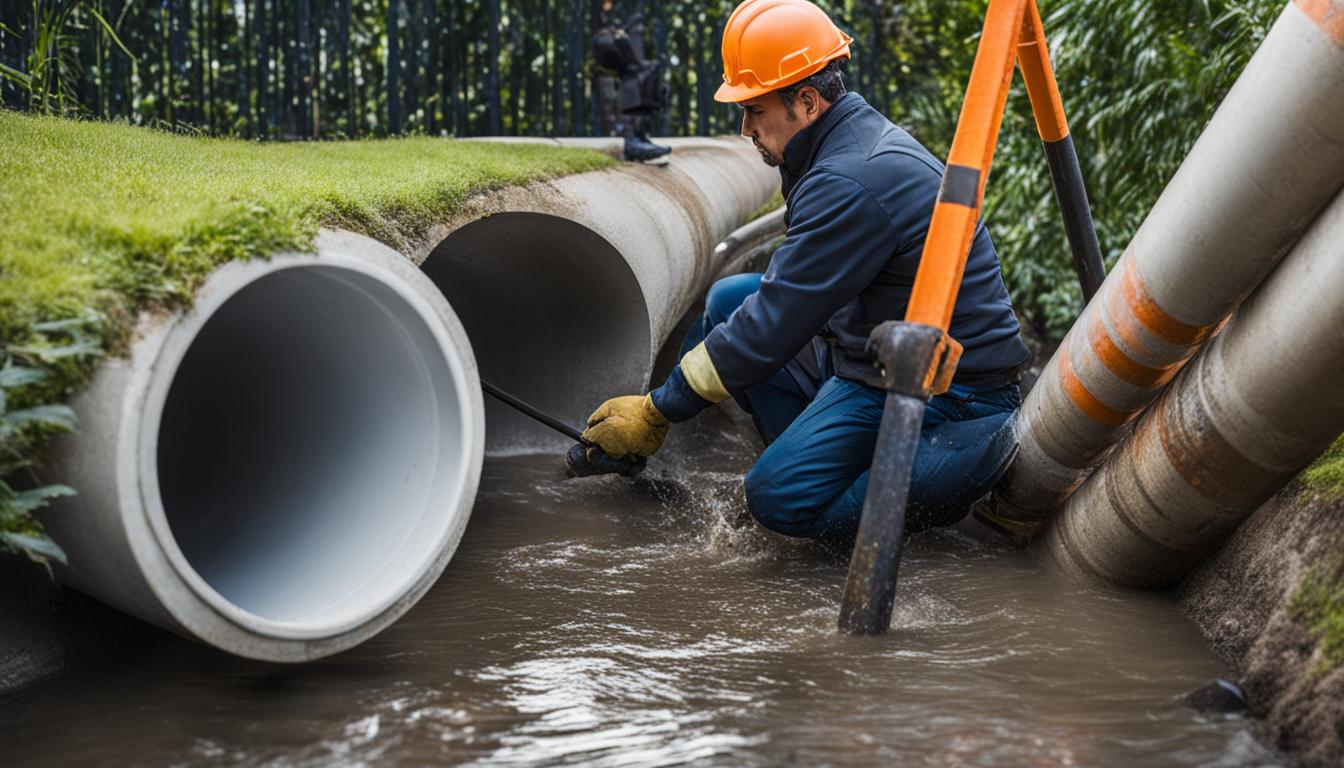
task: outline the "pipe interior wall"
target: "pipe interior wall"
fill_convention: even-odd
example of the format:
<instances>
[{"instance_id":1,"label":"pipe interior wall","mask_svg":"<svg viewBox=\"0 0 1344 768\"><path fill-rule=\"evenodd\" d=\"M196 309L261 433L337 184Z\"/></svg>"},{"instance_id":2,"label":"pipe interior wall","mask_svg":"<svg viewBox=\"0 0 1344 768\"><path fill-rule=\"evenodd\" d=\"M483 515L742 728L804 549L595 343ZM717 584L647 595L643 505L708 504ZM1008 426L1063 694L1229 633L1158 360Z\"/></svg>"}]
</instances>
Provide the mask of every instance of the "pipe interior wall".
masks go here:
<instances>
[{"instance_id":1,"label":"pipe interior wall","mask_svg":"<svg viewBox=\"0 0 1344 768\"><path fill-rule=\"evenodd\" d=\"M1008 513L1027 519L1044 519L1061 505L1114 444L1131 430L1133 421L1290 248L1339 189L1344 178L1344 49L1294 3L1288 5L1119 261L1041 375L1018 417L1021 452L997 490L1000 503Z\"/></svg>"},{"instance_id":2,"label":"pipe interior wall","mask_svg":"<svg viewBox=\"0 0 1344 768\"><path fill-rule=\"evenodd\" d=\"M423 265L424 273L441 289L470 336L482 378L577 428L604 397L639 391L646 385L643 361L652 345L648 312L638 280L618 251L588 228L556 215L509 211L479 219L453 232ZM492 399L486 402L489 447L492 452L564 447L564 438L541 428L526 417Z\"/></svg>"},{"instance_id":3,"label":"pipe interior wall","mask_svg":"<svg viewBox=\"0 0 1344 768\"><path fill-rule=\"evenodd\" d=\"M1338 245L1344 241L1344 196L1343 192L1217 336L1142 418L1134 431L1070 499L1048 528L1047 546L1059 561L1118 584L1148 587L1169 586L1274 493L1318 456L1344 429L1344 301L1344 266Z\"/></svg>"},{"instance_id":4,"label":"pipe interior wall","mask_svg":"<svg viewBox=\"0 0 1344 768\"><path fill-rule=\"evenodd\" d=\"M468 448L455 438L470 431L445 357L423 353L436 347L429 329L378 280L335 268L316 267L276 271L244 287L209 319L178 366L160 421L157 454L158 484L169 529L184 558L208 586L231 605L274 622L316 627L354 623L379 609L379 599L400 589L401 561L424 561L444 522L430 511L452 504L451 478L439 468L462 465Z\"/></svg>"}]
</instances>

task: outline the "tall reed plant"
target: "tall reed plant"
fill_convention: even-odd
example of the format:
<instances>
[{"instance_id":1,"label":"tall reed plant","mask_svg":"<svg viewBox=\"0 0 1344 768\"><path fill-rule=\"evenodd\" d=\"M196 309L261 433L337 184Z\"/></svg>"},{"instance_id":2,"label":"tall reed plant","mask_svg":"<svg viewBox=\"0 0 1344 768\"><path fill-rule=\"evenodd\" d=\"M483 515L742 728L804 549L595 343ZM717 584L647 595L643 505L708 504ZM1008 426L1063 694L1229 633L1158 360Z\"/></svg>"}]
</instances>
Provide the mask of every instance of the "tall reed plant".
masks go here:
<instances>
[{"instance_id":1,"label":"tall reed plant","mask_svg":"<svg viewBox=\"0 0 1344 768\"><path fill-rule=\"evenodd\" d=\"M134 62L134 57L122 42L112 26L91 0L31 0L31 48L25 57L25 69L21 71L0 62L0 76L17 86L28 98L28 109L42 114L66 116L83 113L86 107L78 99L78 86L82 74L78 52L81 34L88 23L97 24L103 38ZM0 33L19 38L19 31L0 24Z\"/></svg>"}]
</instances>

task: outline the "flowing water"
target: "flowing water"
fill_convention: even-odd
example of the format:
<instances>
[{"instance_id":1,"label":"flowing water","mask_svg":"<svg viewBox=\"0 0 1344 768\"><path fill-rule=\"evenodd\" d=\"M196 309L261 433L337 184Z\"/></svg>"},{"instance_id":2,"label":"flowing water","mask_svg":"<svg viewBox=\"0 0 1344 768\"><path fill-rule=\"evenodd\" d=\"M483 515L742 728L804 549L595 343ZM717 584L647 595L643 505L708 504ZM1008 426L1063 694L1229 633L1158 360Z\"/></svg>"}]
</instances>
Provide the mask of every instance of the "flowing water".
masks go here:
<instances>
[{"instance_id":1,"label":"flowing water","mask_svg":"<svg viewBox=\"0 0 1344 768\"><path fill-rule=\"evenodd\" d=\"M446 574L426 598L393 628L351 652L296 668L244 661L156 632L136 651L71 672L0 707L0 765L408 765L437 764L735 765L914 764L937 765L1274 765L1282 759L1253 740L1242 717L1196 714L1179 699L1223 671L1170 596L1105 590L1069 582L966 525L913 537L906 545L892 633L880 638L845 638L833 628L848 558L813 543L787 540L741 523L740 475L756 448L741 417L726 414L678 429L645 480L564 478L554 453L487 460L472 523Z\"/></svg>"}]
</instances>

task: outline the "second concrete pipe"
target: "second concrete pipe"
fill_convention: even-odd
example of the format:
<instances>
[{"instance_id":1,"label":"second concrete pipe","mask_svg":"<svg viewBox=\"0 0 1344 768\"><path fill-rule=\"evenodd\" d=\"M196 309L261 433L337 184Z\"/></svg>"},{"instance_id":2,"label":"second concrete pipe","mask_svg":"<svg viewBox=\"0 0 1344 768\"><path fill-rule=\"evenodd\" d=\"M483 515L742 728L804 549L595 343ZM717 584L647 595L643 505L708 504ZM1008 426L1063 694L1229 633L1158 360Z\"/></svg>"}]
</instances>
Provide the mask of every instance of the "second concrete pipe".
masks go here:
<instances>
[{"instance_id":1,"label":"second concrete pipe","mask_svg":"<svg viewBox=\"0 0 1344 768\"><path fill-rule=\"evenodd\" d=\"M1344 429L1344 258L1344 196L1342 192L1291 252L1221 331L1140 419L1135 430L1069 500L1047 529L1046 544L1059 561L1112 582L1137 587L1168 587L1262 503L1319 455Z\"/></svg>"}]
</instances>

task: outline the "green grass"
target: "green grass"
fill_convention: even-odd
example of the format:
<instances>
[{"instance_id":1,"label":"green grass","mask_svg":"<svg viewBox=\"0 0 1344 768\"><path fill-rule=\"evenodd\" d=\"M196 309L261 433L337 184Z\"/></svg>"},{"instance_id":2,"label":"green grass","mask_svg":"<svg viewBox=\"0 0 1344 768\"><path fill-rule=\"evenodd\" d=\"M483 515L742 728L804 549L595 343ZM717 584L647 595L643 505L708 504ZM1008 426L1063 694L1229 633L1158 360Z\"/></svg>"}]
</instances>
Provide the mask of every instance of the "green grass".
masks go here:
<instances>
[{"instance_id":1,"label":"green grass","mask_svg":"<svg viewBox=\"0 0 1344 768\"><path fill-rule=\"evenodd\" d=\"M1344 496L1344 434L1330 448L1299 476L1298 484L1310 489Z\"/></svg>"},{"instance_id":2,"label":"green grass","mask_svg":"<svg viewBox=\"0 0 1344 768\"><path fill-rule=\"evenodd\" d=\"M601 167L614 161L595 152L534 145L499 145L428 138L344 142L260 144L234 140L189 138L118 125L29 117L0 110L0 244L0 340L22 340L34 323L77 315L87 307L114 304L131 311L149 302L184 302L213 267L228 260L265 255L280 248L307 248L320 224L330 223L368 234L394 246L455 211L469 195L482 190Z\"/></svg>"},{"instance_id":3,"label":"green grass","mask_svg":"<svg viewBox=\"0 0 1344 768\"><path fill-rule=\"evenodd\" d=\"M101 355L119 350L139 310L152 306L184 306L212 269L229 260L262 257L281 249L309 249L319 225L334 225L360 232L397 247L455 212L470 195L484 190L604 167L615 161L597 152L540 145L497 145L429 138L309 143L264 143L180 136L122 125L26 116L0 109L0 383L11 377L0 393L0 414L12 417L0 425L0 531L32 532L31 526L5 479L22 468L28 474L48 432L61 430L62 413L39 424L30 409L63 400L85 380ZM16 488L60 481L29 474ZM51 323L81 317L76 325Z\"/></svg>"},{"instance_id":4,"label":"green grass","mask_svg":"<svg viewBox=\"0 0 1344 768\"><path fill-rule=\"evenodd\" d=\"M1319 564L1312 569L1292 597L1290 606L1295 616L1304 623L1310 633L1320 644L1322 657L1316 670L1317 674L1325 674L1344 664L1344 559L1338 559L1333 562Z\"/></svg>"}]
</instances>

